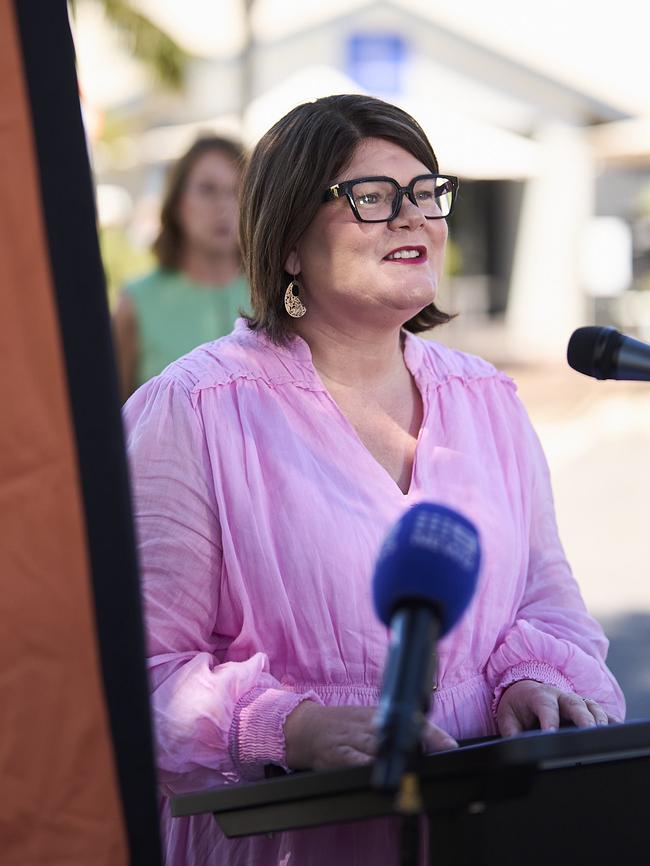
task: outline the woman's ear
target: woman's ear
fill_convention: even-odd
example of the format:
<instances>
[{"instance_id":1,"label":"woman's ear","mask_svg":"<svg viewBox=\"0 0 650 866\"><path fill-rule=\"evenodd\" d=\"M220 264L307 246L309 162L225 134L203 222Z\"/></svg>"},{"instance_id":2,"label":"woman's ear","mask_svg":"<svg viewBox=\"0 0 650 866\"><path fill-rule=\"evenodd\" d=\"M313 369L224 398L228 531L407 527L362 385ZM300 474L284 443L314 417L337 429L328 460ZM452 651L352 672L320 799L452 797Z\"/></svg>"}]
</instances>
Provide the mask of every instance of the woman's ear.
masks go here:
<instances>
[{"instance_id":1,"label":"woman's ear","mask_svg":"<svg viewBox=\"0 0 650 866\"><path fill-rule=\"evenodd\" d=\"M296 275L301 272L300 259L297 249L294 248L289 254L285 262L284 269L286 272L292 275Z\"/></svg>"}]
</instances>

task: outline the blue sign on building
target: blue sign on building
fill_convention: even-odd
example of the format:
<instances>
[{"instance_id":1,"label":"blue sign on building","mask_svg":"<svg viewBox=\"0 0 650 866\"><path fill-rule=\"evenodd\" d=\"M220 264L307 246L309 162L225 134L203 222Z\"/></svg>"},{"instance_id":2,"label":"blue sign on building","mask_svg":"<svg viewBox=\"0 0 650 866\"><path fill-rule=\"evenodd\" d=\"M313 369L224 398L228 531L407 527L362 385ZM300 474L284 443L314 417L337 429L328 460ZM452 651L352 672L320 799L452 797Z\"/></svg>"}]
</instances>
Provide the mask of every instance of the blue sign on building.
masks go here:
<instances>
[{"instance_id":1,"label":"blue sign on building","mask_svg":"<svg viewBox=\"0 0 650 866\"><path fill-rule=\"evenodd\" d=\"M357 33L348 37L346 48L346 73L368 92L391 96L399 95L403 90L403 73L407 50L406 43L402 36L390 33Z\"/></svg>"}]
</instances>

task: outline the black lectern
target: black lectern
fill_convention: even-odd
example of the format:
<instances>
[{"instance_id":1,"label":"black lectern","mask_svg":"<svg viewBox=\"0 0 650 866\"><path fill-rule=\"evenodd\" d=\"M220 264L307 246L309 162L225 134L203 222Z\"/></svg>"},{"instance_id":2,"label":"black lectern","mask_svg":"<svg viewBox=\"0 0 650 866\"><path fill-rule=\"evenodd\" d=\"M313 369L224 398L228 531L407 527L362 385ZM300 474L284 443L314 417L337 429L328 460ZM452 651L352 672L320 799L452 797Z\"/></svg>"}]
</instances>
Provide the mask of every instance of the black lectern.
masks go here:
<instances>
[{"instance_id":1,"label":"black lectern","mask_svg":"<svg viewBox=\"0 0 650 866\"><path fill-rule=\"evenodd\" d=\"M650 721L639 721L592 729L567 728L553 733L530 732L514 738L473 742L456 750L423 757L416 773L418 793L409 805L429 820L429 862L444 866L459 864L513 866L650 864ZM397 800L370 787L370 766L330 771L300 773L173 798L172 815L178 816L212 812L226 836L234 837L401 814Z\"/></svg>"}]
</instances>

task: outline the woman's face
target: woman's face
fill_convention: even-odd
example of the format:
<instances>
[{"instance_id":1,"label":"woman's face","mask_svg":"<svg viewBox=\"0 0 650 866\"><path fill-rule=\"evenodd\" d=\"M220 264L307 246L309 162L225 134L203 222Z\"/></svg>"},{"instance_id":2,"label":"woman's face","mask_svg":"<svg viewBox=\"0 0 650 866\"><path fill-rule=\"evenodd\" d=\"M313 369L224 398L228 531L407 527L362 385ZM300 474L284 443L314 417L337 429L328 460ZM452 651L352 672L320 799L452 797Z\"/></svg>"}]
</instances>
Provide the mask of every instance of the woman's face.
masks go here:
<instances>
[{"instance_id":1,"label":"woman's face","mask_svg":"<svg viewBox=\"0 0 650 866\"><path fill-rule=\"evenodd\" d=\"M286 263L288 272L298 274L304 287L304 299L311 322L316 317L333 325L345 323L365 323L377 326L400 326L434 300L442 273L447 231L446 219L427 220L418 208L404 196L399 215L389 223L363 223L356 219L345 197L324 203ZM367 138L359 145L349 166L332 183L368 176L389 176L405 187L415 176L430 173L430 168L396 144L377 138ZM405 247L419 250L418 258L395 258L390 255Z\"/></svg>"},{"instance_id":2,"label":"woman's face","mask_svg":"<svg viewBox=\"0 0 650 866\"><path fill-rule=\"evenodd\" d=\"M239 174L232 159L217 151L208 151L197 158L189 172L178 205L178 217L186 252L189 248L211 256L226 256L236 254L238 246L238 198Z\"/></svg>"}]
</instances>

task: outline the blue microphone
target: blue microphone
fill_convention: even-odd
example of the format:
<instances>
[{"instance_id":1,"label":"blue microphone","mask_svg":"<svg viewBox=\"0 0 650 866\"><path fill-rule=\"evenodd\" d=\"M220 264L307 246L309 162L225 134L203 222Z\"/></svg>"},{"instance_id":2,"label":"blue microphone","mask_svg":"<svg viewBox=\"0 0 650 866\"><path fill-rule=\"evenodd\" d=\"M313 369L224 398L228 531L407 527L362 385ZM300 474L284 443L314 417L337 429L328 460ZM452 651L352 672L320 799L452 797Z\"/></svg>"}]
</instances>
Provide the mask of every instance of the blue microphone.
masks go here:
<instances>
[{"instance_id":1,"label":"blue microphone","mask_svg":"<svg viewBox=\"0 0 650 866\"><path fill-rule=\"evenodd\" d=\"M467 518L452 509L434 503L420 503L405 513L389 534L380 552L373 580L374 605L378 616L391 630L391 639L379 706L375 721L378 729L378 751L372 774L372 785L383 790L395 790L420 749L422 733L430 703L436 664L435 647L437 640L449 632L462 616L474 593L480 566L480 544L477 529Z\"/></svg>"}]
</instances>

